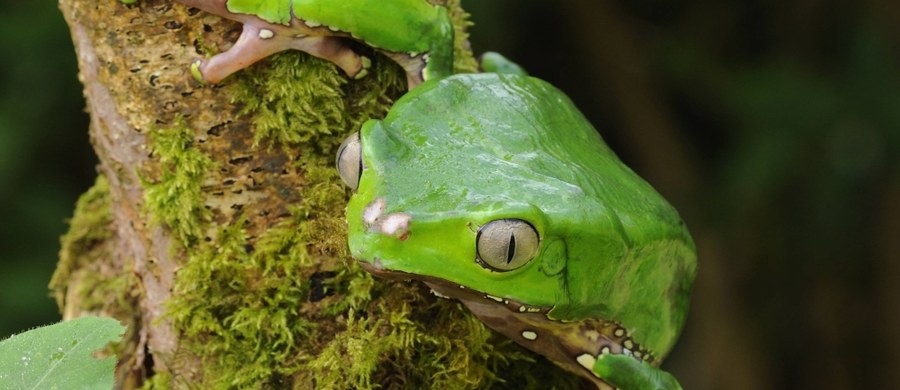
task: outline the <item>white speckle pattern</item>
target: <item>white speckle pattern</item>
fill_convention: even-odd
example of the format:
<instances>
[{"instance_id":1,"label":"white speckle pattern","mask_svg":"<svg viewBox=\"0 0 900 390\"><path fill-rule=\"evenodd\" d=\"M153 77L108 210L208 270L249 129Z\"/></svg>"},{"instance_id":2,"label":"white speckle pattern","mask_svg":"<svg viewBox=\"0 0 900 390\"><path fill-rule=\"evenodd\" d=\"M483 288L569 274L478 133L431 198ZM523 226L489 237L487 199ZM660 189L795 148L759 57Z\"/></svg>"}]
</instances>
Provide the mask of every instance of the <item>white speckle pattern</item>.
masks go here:
<instances>
[{"instance_id":1,"label":"white speckle pattern","mask_svg":"<svg viewBox=\"0 0 900 390\"><path fill-rule=\"evenodd\" d=\"M495 296L489 295L485 295L485 298L493 300L497 302L503 303L501 302L505 301L501 298Z\"/></svg>"},{"instance_id":2,"label":"white speckle pattern","mask_svg":"<svg viewBox=\"0 0 900 390\"><path fill-rule=\"evenodd\" d=\"M524 339L532 341L537 339L537 333L533 331L523 331L522 334L522 336Z\"/></svg>"},{"instance_id":3,"label":"white speckle pattern","mask_svg":"<svg viewBox=\"0 0 900 390\"><path fill-rule=\"evenodd\" d=\"M586 353L577 357L576 360L580 365L593 372L593 368L596 362L596 357Z\"/></svg>"},{"instance_id":4,"label":"white speckle pattern","mask_svg":"<svg viewBox=\"0 0 900 390\"><path fill-rule=\"evenodd\" d=\"M273 31L268 29L260 29L258 35L259 38L264 40L272 38L275 35Z\"/></svg>"},{"instance_id":5,"label":"white speckle pattern","mask_svg":"<svg viewBox=\"0 0 900 390\"><path fill-rule=\"evenodd\" d=\"M450 297L440 293L433 289L431 289L431 293L436 296L440 298L448 299L452 299Z\"/></svg>"}]
</instances>

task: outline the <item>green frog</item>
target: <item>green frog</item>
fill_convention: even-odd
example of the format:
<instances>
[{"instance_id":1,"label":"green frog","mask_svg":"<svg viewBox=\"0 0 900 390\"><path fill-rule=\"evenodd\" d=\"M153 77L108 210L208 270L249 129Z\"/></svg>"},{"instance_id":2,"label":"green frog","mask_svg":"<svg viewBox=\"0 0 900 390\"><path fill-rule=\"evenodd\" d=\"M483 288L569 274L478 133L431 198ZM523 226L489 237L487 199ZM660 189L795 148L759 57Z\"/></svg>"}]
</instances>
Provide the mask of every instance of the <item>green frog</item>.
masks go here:
<instances>
[{"instance_id":1,"label":"green frog","mask_svg":"<svg viewBox=\"0 0 900 390\"><path fill-rule=\"evenodd\" d=\"M362 267L377 276L421 280L440 296L459 300L488 326L603 389L680 389L676 379L657 367L672 348L684 324L697 263L695 244L677 212L648 184L622 163L568 98L552 85L500 63L489 69L514 69L507 73L460 74L423 83L397 101L384 120L370 120L341 146L336 161L342 178L355 192L347 207L349 248Z\"/></svg>"}]
</instances>

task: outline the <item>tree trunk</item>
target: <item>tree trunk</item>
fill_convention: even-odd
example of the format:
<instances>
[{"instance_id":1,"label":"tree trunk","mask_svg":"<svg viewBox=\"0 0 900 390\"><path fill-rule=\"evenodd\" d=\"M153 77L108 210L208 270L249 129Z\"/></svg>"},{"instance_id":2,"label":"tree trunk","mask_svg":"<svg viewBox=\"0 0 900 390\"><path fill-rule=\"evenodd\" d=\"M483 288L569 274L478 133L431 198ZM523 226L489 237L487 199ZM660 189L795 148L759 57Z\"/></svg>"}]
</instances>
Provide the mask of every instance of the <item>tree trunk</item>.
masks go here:
<instances>
[{"instance_id":1,"label":"tree trunk","mask_svg":"<svg viewBox=\"0 0 900 390\"><path fill-rule=\"evenodd\" d=\"M121 359L117 373L120 387L198 388L393 388L566 387L578 384L572 376L488 330L455 302L434 299L419 283L375 281L348 257L343 216L347 194L332 166L335 147L367 119L382 117L395 99L406 91L403 71L384 56L376 56L372 74L359 81L349 81L335 66L301 53L281 53L231 77L215 88L198 84L189 76L188 64L197 57L226 49L239 35L239 25L169 1L147 0L128 6L112 0L60 0L60 6L72 31L91 119L90 136L100 162L98 183L79 200L51 286L67 319L91 313L112 316L129 326L127 337L116 349ZM465 16L455 0L449 2L457 28L457 71L474 71L474 61L466 45Z\"/></svg>"}]
</instances>

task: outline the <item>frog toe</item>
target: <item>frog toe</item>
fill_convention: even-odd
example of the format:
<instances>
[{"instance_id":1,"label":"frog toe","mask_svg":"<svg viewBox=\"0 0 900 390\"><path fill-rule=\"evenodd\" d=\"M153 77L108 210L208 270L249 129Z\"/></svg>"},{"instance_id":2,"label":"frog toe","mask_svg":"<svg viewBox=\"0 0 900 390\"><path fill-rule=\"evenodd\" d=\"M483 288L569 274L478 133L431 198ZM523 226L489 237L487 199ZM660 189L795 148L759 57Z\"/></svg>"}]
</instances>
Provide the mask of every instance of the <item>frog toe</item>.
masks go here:
<instances>
[{"instance_id":1,"label":"frog toe","mask_svg":"<svg viewBox=\"0 0 900 390\"><path fill-rule=\"evenodd\" d=\"M340 68L350 77L354 79L364 77L368 72L368 67L372 64L368 58L361 56L348 47L342 38L331 36L300 36L293 39L290 43L291 48L302 51L314 56L328 61L333 63Z\"/></svg>"},{"instance_id":2,"label":"frog toe","mask_svg":"<svg viewBox=\"0 0 900 390\"><path fill-rule=\"evenodd\" d=\"M190 68L190 72L193 78L197 81L204 84L207 83L203 76L201 69L200 69L204 60L198 59L191 63Z\"/></svg>"},{"instance_id":3,"label":"frog toe","mask_svg":"<svg viewBox=\"0 0 900 390\"><path fill-rule=\"evenodd\" d=\"M205 60L197 60L191 64L191 72L195 79L205 83L215 84L234 73L247 67L260 60L278 52L290 49L289 39L270 28L263 26L256 26L250 23L244 23L241 35L230 49Z\"/></svg>"}]
</instances>

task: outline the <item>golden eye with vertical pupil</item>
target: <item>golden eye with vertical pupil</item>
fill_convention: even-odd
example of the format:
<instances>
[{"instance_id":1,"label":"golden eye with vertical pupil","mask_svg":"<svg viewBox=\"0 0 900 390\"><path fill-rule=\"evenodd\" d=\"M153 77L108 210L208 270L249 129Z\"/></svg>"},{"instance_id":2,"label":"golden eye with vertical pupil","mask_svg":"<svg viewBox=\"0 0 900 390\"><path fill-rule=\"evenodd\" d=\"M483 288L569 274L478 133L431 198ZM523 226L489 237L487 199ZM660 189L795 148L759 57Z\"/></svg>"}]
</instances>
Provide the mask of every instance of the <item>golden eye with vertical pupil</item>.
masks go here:
<instances>
[{"instance_id":1,"label":"golden eye with vertical pupil","mask_svg":"<svg viewBox=\"0 0 900 390\"><path fill-rule=\"evenodd\" d=\"M336 157L336 166L339 172L340 176L344 183L354 191L357 190L361 174L364 168L361 151L361 144L359 132L355 132L344 140L337 152Z\"/></svg>"},{"instance_id":2,"label":"golden eye with vertical pupil","mask_svg":"<svg viewBox=\"0 0 900 390\"><path fill-rule=\"evenodd\" d=\"M528 222L518 219L499 219L486 224L479 229L476 238L477 257L480 264L493 270L502 272L516 269L526 264L537 254L540 242L538 234L534 227Z\"/></svg>"}]
</instances>

